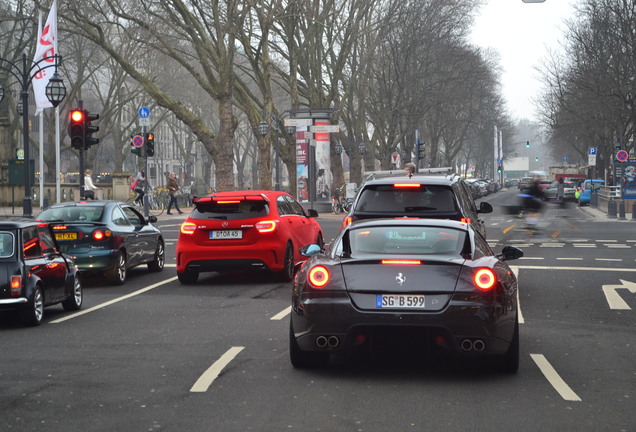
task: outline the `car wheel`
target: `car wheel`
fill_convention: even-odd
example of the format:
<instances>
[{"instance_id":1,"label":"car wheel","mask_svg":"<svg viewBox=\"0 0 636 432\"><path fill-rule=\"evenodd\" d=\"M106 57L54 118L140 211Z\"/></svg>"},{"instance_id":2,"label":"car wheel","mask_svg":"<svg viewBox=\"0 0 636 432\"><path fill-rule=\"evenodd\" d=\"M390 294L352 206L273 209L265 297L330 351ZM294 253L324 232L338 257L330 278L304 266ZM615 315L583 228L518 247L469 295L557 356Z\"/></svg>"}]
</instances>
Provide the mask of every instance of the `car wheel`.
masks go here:
<instances>
[{"instance_id":1,"label":"car wheel","mask_svg":"<svg viewBox=\"0 0 636 432\"><path fill-rule=\"evenodd\" d=\"M21 312L21 316L22 322L26 325L32 326L36 326L40 324L43 318L44 300L42 290L40 286L36 286L33 293L32 297L25 307Z\"/></svg>"},{"instance_id":2,"label":"car wheel","mask_svg":"<svg viewBox=\"0 0 636 432\"><path fill-rule=\"evenodd\" d=\"M115 267L112 271L111 275L111 279L115 285L122 285L125 283L127 274L127 261L125 253L126 252L120 251L119 256L118 254L117 261Z\"/></svg>"},{"instance_id":3,"label":"car wheel","mask_svg":"<svg viewBox=\"0 0 636 432\"><path fill-rule=\"evenodd\" d=\"M61 303L65 311L75 311L80 309L82 305L83 301L83 291L80 279L78 275L75 275L73 283L73 289L71 295L65 300Z\"/></svg>"},{"instance_id":4,"label":"car wheel","mask_svg":"<svg viewBox=\"0 0 636 432\"><path fill-rule=\"evenodd\" d=\"M293 279L294 275L294 254L292 244L288 243L286 248L284 261L283 265L284 265L283 271L279 272L279 277L282 282L289 282Z\"/></svg>"},{"instance_id":5,"label":"car wheel","mask_svg":"<svg viewBox=\"0 0 636 432\"><path fill-rule=\"evenodd\" d=\"M159 240L158 242L156 251L154 256L154 260L148 263L148 269L153 272L159 272L163 270L165 262L165 250L164 246L163 241Z\"/></svg>"},{"instance_id":6,"label":"car wheel","mask_svg":"<svg viewBox=\"0 0 636 432\"><path fill-rule=\"evenodd\" d=\"M503 372L510 373L517 373L519 366L519 328L518 317L515 321L515 324L512 341L511 340L510 346L507 353L502 356L500 360L500 367Z\"/></svg>"},{"instance_id":7,"label":"car wheel","mask_svg":"<svg viewBox=\"0 0 636 432\"><path fill-rule=\"evenodd\" d=\"M199 272L195 271L189 271L185 273L183 273L177 272L178 280L183 284L193 284L197 282L199 276Z\"/></svg>"},{"instance_id":8,"label":"car wheel","mask_svg":"<svg viewBox=\"0 0 636 432\"><path fill-rule=\"evenodd\" d=\"M319 233L317 237L316 244L320 246L321 248L321 250L324 246L324 241L322 233Z\"/></svg>"},{"instance_id":9,"label":"car wheel","mask_svg":"<svg viewBox=\"0 0 636 432\"><path fill-rule=\"evenodd\" d=\"M323 367L328 365L329 359L329 354L325 352L309 352L301 350L296 340L290 320L289 348L290 352L290 360L293 367L298 368Z\"/></svg>"}]
</instances>

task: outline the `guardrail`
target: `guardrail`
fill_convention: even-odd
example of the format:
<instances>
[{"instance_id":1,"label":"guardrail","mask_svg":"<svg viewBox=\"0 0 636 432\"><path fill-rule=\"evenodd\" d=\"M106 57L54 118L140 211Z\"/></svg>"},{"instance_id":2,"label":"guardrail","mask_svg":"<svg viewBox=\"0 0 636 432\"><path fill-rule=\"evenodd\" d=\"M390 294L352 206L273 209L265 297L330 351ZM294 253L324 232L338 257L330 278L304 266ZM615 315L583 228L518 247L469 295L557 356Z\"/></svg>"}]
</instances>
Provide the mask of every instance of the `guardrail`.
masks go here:
<instances>
[{"instance_id":1,"label":"guardrail","mask_svg":"<svg viewBox=\"0 0 636 432\"><path fill-rule=\"evenodd\" d=\"M599 193L598 191L599 196L607 199L614 198L621 198L621 186L608 186L602 185L599 189Z\"/></svg>"}]
</instances>

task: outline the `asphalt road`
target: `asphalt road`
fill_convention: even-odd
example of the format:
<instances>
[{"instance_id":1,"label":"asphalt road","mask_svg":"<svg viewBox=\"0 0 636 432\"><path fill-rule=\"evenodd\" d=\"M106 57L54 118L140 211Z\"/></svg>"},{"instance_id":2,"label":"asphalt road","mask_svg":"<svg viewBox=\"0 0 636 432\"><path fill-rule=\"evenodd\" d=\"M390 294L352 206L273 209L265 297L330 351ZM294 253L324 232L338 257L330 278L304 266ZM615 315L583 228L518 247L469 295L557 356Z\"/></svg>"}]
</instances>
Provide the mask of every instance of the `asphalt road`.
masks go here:
<instances>
[{"instance_id":1,"label":"asphalt road","mask_svg":"<svg viewBox=\"0 0 636 432\"><path fill-rule=\"evenodd\" d=\"M46 309L42 326L28 329L14 323L10 314L0 315L0 406L4 430L11 431L294 431L636 431L636 222L609 221L585 209L549 207L540 233L528 236L520 220L504 213L500 206L516 200L514 189L483 198L493 204L496 212L484 216L490 245L498 252L506 243L523 248L526 257L512 263L520 281L521 335L521 365L517 375L500 374L469 363L443 363L411 358L405 352L381 359L336 359L328 369L296 370L288 363L289 287L262 275L233 274L229 275L202 274L198 284L184 287L177 282L173 262L180 216L161 217L159 224L167 240L167 268L161 273L150 273L144 268L132 270L124 287L110 286L99 280L85 280L85 304L80 314L65 313L60 305ZM333 238L343 217L320 215L326 240Z\"/></svg>"}]
</instances>

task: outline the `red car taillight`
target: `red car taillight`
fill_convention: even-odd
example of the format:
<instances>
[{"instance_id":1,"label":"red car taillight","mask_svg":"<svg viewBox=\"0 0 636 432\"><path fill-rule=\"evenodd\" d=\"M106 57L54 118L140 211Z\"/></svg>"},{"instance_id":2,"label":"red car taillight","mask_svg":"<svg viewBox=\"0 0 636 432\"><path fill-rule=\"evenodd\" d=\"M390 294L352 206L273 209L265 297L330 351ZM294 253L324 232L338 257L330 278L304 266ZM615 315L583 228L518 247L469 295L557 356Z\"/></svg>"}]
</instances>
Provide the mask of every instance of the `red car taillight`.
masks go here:
<instances>
[{"instance_id":1,"label":"red car taillight","mask_svg":"<svg viewBox=\"0 0 636 432\"><path fill-rule=\"evenodd\" d=\"M344 229L346 227L352 223L353 222L353 218L350 216L348 216L344 218L343 223L340 230Z\"/></svg>"},{"instance_id":2,"label":"red car taillight","mask_svg":"<svg viewBox=\"0 0 636 432\"><path fill-rule=\"evenodd\" d=\"M196 224L189 222L185 222L181 224L180 232L183 234L187 235L191 235L195 232L196 228Z\"/></svg>"},{"instance_id":3,"label":"red car taillight","mask_svg":"<svg viewBox=\"0 0 636 432\"><path fill-rule=\"evenodd\" d=\"M259 233L269 233L275 231L277 227L277 222L275 221L270 220L268 221L261 221L256 223L255 226Z\"/></svg>"},{"instance_id":4,"label":"red car taillight","mask_svg":"<svg viewBox=\"0 0 636 432\"><path fill-rule=\"evenodd\" d=\"M491 289L495 285L496 281L496 275L491 269L483 268L477 271L474 276L474 281L476 286L480 289L485 291Z\"/></svg>"},{"instance_id":5,"label":"red car taillight","mask_svg":"<svg viewBox=\"0 0 636 432\"><path fill-rule=\"evenodd\" d=\"M317 288L321 288L325 286L330 280L330 276L328 270L324 266L316 266L309 270L308 277L309 283L313 286Z\"/></svg>"},{"instance_id":6,"label":"red car taillight","mask_svg":"<svg viewBox=\"0 0 636 432\"><path fill-rule=\"evenodd\" d=\"M102 229L98 229L94 231L93 230L92 237L94 240L99 241L110 238L112 236L112 232L111 231L107 229L103 230Z\"/></svg>"},{"instance_id":7,"label":"red car taillight","mask_svg":"<svg viewBox=\"0 0 636 432\"><path fill-rule=\"evenodd\" d=\"M11 277L11 293L13 296L17 296L20 294L21 288L21 281L22 279L20 275L15 275Z\"/></svg>"}]
</instances>

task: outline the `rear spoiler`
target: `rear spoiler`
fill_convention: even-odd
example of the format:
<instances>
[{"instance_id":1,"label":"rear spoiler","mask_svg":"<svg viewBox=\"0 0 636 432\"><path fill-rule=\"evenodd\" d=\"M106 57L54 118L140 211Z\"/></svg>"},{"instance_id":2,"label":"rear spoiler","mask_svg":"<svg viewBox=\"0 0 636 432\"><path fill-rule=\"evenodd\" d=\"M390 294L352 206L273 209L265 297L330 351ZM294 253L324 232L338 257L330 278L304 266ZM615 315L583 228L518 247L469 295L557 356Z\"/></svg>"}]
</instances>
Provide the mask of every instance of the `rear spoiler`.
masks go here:
<instances>
[{"instance_id":1,"label":"rear spoiler","mask_svg":"<svg viewBox=\"0 0 636 432\"><path fill-rule=\"evenodd\" d=\"M202 197L194 197L192 201L195 205L199 203L208 203L226 201L251 201L256 202L261 201L269 203L269 199L263 194L245 194L227 195L217 196L213 194L208 196Z\"/></svg>"}]
</instances>

